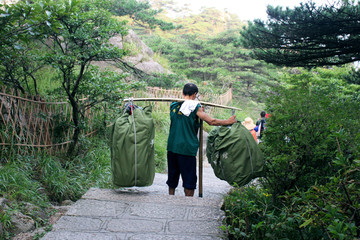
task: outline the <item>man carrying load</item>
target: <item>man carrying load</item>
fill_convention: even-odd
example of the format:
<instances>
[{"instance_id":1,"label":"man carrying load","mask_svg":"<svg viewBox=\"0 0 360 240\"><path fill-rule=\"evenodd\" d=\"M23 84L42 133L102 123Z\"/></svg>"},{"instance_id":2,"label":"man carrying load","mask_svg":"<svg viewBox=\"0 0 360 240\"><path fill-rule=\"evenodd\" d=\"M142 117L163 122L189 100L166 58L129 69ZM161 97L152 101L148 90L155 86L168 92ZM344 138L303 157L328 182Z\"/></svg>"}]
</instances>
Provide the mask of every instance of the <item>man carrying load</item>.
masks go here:
<instances>
[{"instance_id":1,"label":"man carrying load","mask_svg":"<svg viewBox=\"0 0 360 240\"><path fill-rule=\"evenodd\" d=\"M236 122L235 115L226 120L215 119L206 114L202 109L199 102L195 101L198 91L198 87L192 83L186 83L183 89L184 102L173 102L170 106L170 115L171 123L167 146L168 176L167 184L169 187L169 195L175 195L175 190L178 185L180 174L182 178L185 196L193 196L196 188L197 177L196 174L196 157L199 146L199 141L197 137L197 134L200 127L200 119L211 125L215 126L230 125Z\"/></svg>"}]
</instances>

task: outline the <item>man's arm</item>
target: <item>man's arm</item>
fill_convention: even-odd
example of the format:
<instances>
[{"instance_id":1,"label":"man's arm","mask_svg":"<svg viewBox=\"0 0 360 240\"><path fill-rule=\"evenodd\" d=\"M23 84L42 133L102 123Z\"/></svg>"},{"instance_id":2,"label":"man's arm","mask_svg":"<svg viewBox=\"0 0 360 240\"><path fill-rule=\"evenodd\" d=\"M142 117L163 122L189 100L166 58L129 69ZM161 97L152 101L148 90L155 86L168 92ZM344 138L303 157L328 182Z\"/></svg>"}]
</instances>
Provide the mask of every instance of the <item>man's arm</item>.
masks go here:
<instances>
[{"instance_id":1,"label":"man's arm","mask_svg":"<svg viewBox=\"0 0 360 240\"><path fill-rule=\"evenodd\" d=\"M229 125L233 124L233 123L237 122L236 117L235 115L231 116L229 119L225 120L216 119L211 117L202 110L202 108L199 108L197 112L197 115L200 119L204 121L210 125L216 126Z\"/></svg>"}]
</instances>

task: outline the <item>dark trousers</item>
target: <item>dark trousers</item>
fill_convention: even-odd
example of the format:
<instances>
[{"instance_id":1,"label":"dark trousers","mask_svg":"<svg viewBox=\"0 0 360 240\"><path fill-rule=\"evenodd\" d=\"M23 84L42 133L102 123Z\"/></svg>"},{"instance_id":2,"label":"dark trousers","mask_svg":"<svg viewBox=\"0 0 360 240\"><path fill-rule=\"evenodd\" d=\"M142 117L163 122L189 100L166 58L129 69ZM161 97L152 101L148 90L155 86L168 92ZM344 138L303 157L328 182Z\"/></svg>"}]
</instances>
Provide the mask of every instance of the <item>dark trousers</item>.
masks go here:
<instances>
[{"instance_id":1,"label":"dark trousers","mask_svg":"<svg viewBox=\"0 0 360 240\"><path fill-rule=\"evenodd\" d=\"M180 174L183 182L183 187L187 189L196 189L197 176L196 175L196 156L189 156L178 154L168 151L167 155L168 169L168 176L167 185L172 188L176 188L178 185Z\"/></svg>"}]
</instances>

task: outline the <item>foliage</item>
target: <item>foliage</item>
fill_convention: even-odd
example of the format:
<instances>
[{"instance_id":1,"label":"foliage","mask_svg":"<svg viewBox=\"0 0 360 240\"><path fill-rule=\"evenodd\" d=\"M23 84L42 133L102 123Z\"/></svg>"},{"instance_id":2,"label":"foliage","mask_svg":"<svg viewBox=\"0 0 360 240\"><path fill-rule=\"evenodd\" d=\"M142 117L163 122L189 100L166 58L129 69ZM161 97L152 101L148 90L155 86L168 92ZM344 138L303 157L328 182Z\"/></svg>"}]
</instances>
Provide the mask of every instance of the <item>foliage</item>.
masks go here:
<instances>
[{"instance_id":1,"label":"foliage","mask_svg":"<svg viewBox=\"0 0 360 240\"><path fill-rule=\"evenodd\" d=\"M155 124L155 139L154 143L155 149L155 167L156 172L165 172L167 169L167 143L170 126L170 119L168 115L163 113L159 111L154 111L152 114Z\"/></svg>"},{"instance_id":2,"label":"foliage","mask_svg":"<svg viewBox=\"0 0 360 240\"><path fill-rule=\"evenodd\" d=\"M287 66L300 66L309 67L329 65L338 65L358 61L360 58L358 51L360 34L358 27L358 17L360 13L360 5L358 1L340 1L318 7L315 2L303 3L293 9L267 6L268 20L266 23L260 20L256 20L252 22L241 32L242 36L240 40L247 48L252 49L253 56L264 61L278 65Z\"/></svg>"},{"instance_id":3,"label":"foliage","mask_svg":"<svg viewBox=\"0 0 360 240\"><path fill-rule=\"evenodd\" d=\"M36 81L34 79L34 73L44 65L40 62L31 61L38 55L39 51L38 43L35 41L42 37L38 30L43 27L47 18L45 12L40 12L38 5L29 3L24 1L20 1L16 4L6 5L1 5L0 12L0 75L0 83L11 87L22 92L36 95L38 94ZM29 85L33 82L34 91L31 90Z\"/></svg>"},{"instance_id":4,"label":"foliage","mask_svg":"<svg viewBox=\"0 0 360 240\"><path fill-rule=\"evenodd\" d=\"M112 14L106 10L112 2L95 0L91 1L76 0L72 1L46 1L38 0L33 2L25 2L21 1L11 6L4 6L1 13L2 28L0 30L3 36L9 36L0 44L1 50L0 79L2 83L29 94L39 94L37 78L42 76L39 70L44 69L51 72L53 76L48 80L58 82L51 91L67 97L72 107L72 118L74 130L71 145L67 153L73 154L84 122L84 111L104 101L116 104L131 86L130 84L125 84L123 80L125 76L107 71L101 71L90 64L95 61L120 60L127 52L110 44L109 39L116 35L125 35L127 31L125 23L113 18ZM89 96L86 101L80 101L83 94Z\"/></svg>"},{"instance_id":5,"label":"foliage","mask_svg":"<svg viewBox=\"0 0 360 240\"><path fill-rule=\"evenodd\" d=\"M316 182L322 185L333 173L334 167L329 163L340 149L348 154L358 153L357 145L353 138L359 134L359 129L355 127L360 116L358 94L353 87L345 84L340 78L343 74L342 69L324 70L318 68L315 72L304 72L286 77L289 85L275 88L266 103L271 116L267 124L268 129L265 133L265 155L268 162L268 187L276 194L282 194L286 191L297 188L303 190L308 188ZM344 137L339 143L339 137L341 133Z\"/></svg>"},{"instance_id":6,"label":"foliage","mask_svg":"<svg viewBox=\"0 0 360 240\"><path fill-rule=\"evenodd\" d=\"M148 1L126 0L113 0L111 6L110 4L110 9L115 15L120 16L129 16L134 22L138 26L148 29L154 29L158 26L162 31L174 29L177 27L173 23L162 20L156 17L163 10L159 9L159 10L152 9L150 4Z\"/></svg>"},{"instance_id":7,"label":"foliage","mask_svg":"<svg viewBox=\"0 0 360 240\"><path fill-rule=\"evenodd\" d=\"M148 86L158 87L166 89L171 89L177 87L177 84L180 80L181 82L181 76L180 76L176 74L154 74L154 75L146 77L144 80L146 82Z\"/></svg>"},{"instance_id":8,"label":"foliage","mask_svg":"<svg viewBox=\"0 0 360 240\"><path fill-rule=\"evenodd\" d=\"M75 201L79 199L90 187L110 188L112 185L111 176L110 153L106 140L94 138L89 141L81 139L82 151L73 161L67 161L65 157L51 157L46 155L34 157L15 156L13 161L0 167L0 196L8 201L7 205L10 205L14 211L20 211L29 216L22 206L26 202L31 203L41 208L50 215L50 203L59 202L69 199ZM13 213L8 209L4 210L0 207L0 220L8 235L11 230L11 224L9 217ZM34 219L38 226L43 226L47 222L37 218L35 216L29 215Z\"/></svg>"},{"instance_id":9,"label":"foliage","mask_svg":"<svg viewBox=\"0 0 360 240\"><path fill-rule=\"evenodd\" d=\"M251 186L234 189L225 199L223 207L225 211L226 217L224 224L222 228L229 234L229 239L344 239L357 239L360 235L359 201L360 193L359 189L360 165L359 160L351 161L343 156L332 162L335 164L340 164L341 170L328 179L329 181L324 185L315 185L305 191L297 191L291 194L286 192L279 201L281 201L281 205L274 203L273 196L265 189L259 187Z\"/></svg>"},{"instance_id":10,"label":"foliage","mask_svg":"<svg viewBox=\"0 0 360 240\"><path fill-rule=\"evenodd\" d=\"M111 89L108 87L103 88L103 85L113 85L120 80L111 79L109 83L108 75L102 74L90 67L91 61L99 61L114 60L120 58L126 54L123 50L112 46L109 42L110 38L118 34L124 35L126 32L125 23L114 20L109 12L96 6L97 2L74 1L57 2L49 6L49 14L51 17L48 28L43 31L51 40L43 43L49 48L47 52L42 59L60 72L59 77L63 90L66 94L72 106L74 128L73 141L69 148L68 153L72 154L77 143L80 132L80 121L79 117L82 112L78 96L83 88L81 86L89 86L89 84L101 86L92 91L91 99L97 99L90 102L89 107L96 104L100 100L105 102L103 91L100 96L93 94L102 89ZM108 93L109 96L114 97L114 91ZM114 85L112 89L118 89ZM99 80L96 82L92 81L95 79Z\"/></svg>"},{"instance_id":11,"label":"foliage","mask_svg":"<svg viewBox=\"0 0 360 240\"><path fill-rule=\"evenodd\" d=\"M224 208L226 215L225 224L222 228L227 231L231 239L354 239L360 238L359 193L360 176L359 165L360 148L358 142L360 135L359 129L355 127L359 118L359 86L346 84L341 78L348 74L349 70L345 68L334 68L330 69L317 69L312 72L301 72L297 74L283 76L286 80L283 85L275 89L266 101L267 109L272 114L268 120L263 142L261 146L265 153L267 172L266 177L246 187L234 189L225 199Z\"/></svg>"},{"instance_id":12,"label":"foliage","mask_svg":"<svg viewBox=\"0 0 360 240\"><path fill-rule=\"evenodd\" d=\"M230 30L207 39L202 39L195 35L185 35L169 40L156 36L147 39L146 42L154 51L168 58L170 65L174 72L181 75L184 74L187 78L202 82L207 82L212 83L213 87L225 91L232 86L235 88L235 94L240 95L244 95L260 99L261 94L260 89L266 89L268 85L275 81L274 72L271 67L259 61L253 60L248 56L248 51L235 46L234 43L238 36L237 31Z\"/></svg>"},{"instance_id":13,"label":"foliage","mask_svg":"<svg viewBox=\"0 0 360 240\"><path fill-rule=\"evenodd\" d=\"M242 22L236 14L232 14L226 11L222 11L215 8L202 7L199 13L194 13L185 5L177 5L173 2L164 0L151 0L153 9L160 9L164 10L157 16L161 19L172 22L178 26L181 26L176 29L164 32L162 31L154 31L155 34L168 39L173 38L179 35L197 35L203 39L209 36L216 35L222 32L233 29L239 29L247 23Z\"/></svg>"}]
</instances>

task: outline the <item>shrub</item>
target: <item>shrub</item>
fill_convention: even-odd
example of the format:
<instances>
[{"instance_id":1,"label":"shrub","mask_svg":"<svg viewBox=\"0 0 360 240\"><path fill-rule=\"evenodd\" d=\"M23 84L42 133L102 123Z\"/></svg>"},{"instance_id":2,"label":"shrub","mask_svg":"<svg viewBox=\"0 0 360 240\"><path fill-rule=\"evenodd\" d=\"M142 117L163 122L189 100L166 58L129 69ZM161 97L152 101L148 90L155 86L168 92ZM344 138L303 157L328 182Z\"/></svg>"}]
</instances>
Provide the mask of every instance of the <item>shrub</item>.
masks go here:
<instances>
[{"instance_id":1,"label":"shrub","mask_svg":"<svg viewBox=\"0 0 360 240\"><path fill-rule=\"evenodd\" d=\"M223 207L226 215L223 228L228 234L230 239L344 239L358 239L360 235L360 160L351 161L347 158L339 157L332 162L342 168L333 176L328 178L328 183L322 185L316 184L305 191L296 190L291 193L287 192L274 202L273 196L263 188L252 186L234 189L225 199Z\"/></svg>"},{"instance_id":2,"label":"shrub","mask_svg":"<svg viewBox=\"0 0 360 240\"><path fill-rule=\"evenodd\" d=\"M341 148L344 153L350 154L357 153L359 149L358 144L354 141L354 137L359 136L359 128L355 127L360 116L360 106L359 101L355 99L356 93L350 91L349 87L339 79L336 73L332 73L328 70L319 70L319 73L304 73L287 77L289 85L277 88L267 100L267 106L271 113L267 126L264 139L265 153L268 169L266 186L271 189L273 194L282 194L297 188L305 191L316 182L320 184L327 182L327 177L332 176L337 169L331 163ZM339 142L339 133L343 135Z\"/></svg>"},{"instance_id":3,"label":"shrub","mask_svg":"<svg viewBox=\"0 0 360 240\"><path fill-rule=\"evenodd\" d=\"M334 69L330 70L318 69L317 72L304 72L297 75L287 76L287 84L273 90L266 103L271 116L268 120L262 146L266 159L266 177L260 180L258 187L250 186L234 190L225 198L224 207L226 215L224 228L232 239L358 239L360 235L360 218L359 213L360 203L360 176L359 159L360 147L358 143L360 132L357 126L360 115L359 92L359 86L345 84L340 78L344 71L340 69Z\"/></svg>"}]
</instances>

